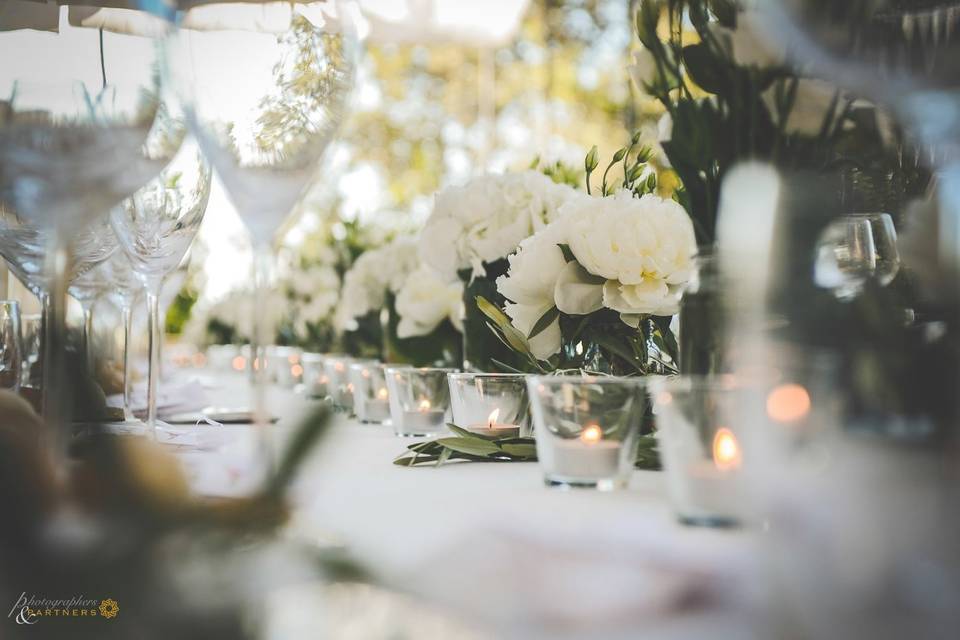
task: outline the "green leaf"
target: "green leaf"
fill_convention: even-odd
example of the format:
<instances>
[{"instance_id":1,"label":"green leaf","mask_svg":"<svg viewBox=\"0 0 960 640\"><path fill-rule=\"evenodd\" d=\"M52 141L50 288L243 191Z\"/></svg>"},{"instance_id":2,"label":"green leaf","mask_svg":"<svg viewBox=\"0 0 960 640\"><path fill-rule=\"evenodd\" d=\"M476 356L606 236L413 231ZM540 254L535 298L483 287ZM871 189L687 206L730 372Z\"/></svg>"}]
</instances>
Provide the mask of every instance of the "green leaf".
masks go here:
<instances>
[{"instance_id":1,"label":"green leaf","mask_svg":"<svg viewBox=\"0 0 960 640\"><path fill-rule=\"evenodd\" d=\"M553 306L544 313L537 321L534 325L528 337L528 340L533 338L541 333L545 330L556 320L559 315L559 311L557 307Z\"/></svg>"},{"instance_id":2,"label":"green leaf","mask_svg":"<svg viewBox=\"0 0 960 640\"><path fill-rule=\"evenodd\" d=\"M439 467L441 466L449 460L453 452L454 451L448 448L444 448L442 452L438 458L436 462L436 466Z\"/></svg>"},{"instance_id":3,"label":"green leaf","mask_svg":"<svg viewBox=\"0 0 960 640\"><path fill-rule=\"evenodd\" d=\"M536 460L536 446L533 444L499 444L500 448L506 453L514 457L533 461Z\"/></svg>"},{"instance_id":4,"label":"green leaf","mask_svg":"<svg viewBox=\"0 0 960 640\"><path fill-rule=\"evenodd\" d=\"M722 93L726 85L724 81L724 70L705 42L685 46L682 53L684 65L693 81L701 88L709 93L718 94Z\"/></svg>"},{"instance_id":5,"label":"green leaf","mask_svg":"<svg viewBox=\"0 0 960 640\"><path fill-rule=\"evenodd\" d=\"M565 261L569 263L576 260L576 258L568 244L558 244L557 246L560 248L563 254Z\"/></svg>"},{"instance_id":6,"label":"green leaf","mask_svg":"<svg viewBox=\"0 0 960 640\"><path fill-rule=\"evenodd\" d=\"M460 453L478 456L488 456L500 452L500 448L495 444L491 442L483 440L477 440L454 437L436 439L436 443Z\"/></svg>"},{"instance_id":7,"label":"green leaf","mask_svg":"<svg viewBox=\"0 0 960 640\"><path fill-rule=\"evenodd\" d=\"M505 324L510 324L510 320L506 315L499 307L488 300L485 297L477 295L475 299L478 309L498 326Z\"/></svg>"}]
</instances>

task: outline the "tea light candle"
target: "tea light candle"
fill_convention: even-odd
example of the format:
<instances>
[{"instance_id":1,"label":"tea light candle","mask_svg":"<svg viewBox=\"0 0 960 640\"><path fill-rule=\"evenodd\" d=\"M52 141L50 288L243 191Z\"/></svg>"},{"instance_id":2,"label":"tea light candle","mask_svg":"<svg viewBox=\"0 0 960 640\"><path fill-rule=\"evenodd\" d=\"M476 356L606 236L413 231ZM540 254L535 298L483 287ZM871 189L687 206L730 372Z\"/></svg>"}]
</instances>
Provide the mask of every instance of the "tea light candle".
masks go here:
<instances>
[{"instance_id":1,"label":"tea light candle","mask_svg":"<svg viewBox=\"0 0 960 640\"><path fill-rule=\"evenodd\" d=\"M599 425L591 424L586 426L577 438L560 440L554 443L552 453L554 457L551 467L556 474L573 478L593 479L614 477L618 474L621 445L618 441L603 440L603 432Z\"/></svg>"},{"instance_id":2,"label":"tea light candle","mask_svg":"<svg viewBox=\"0 0 960 640\"><path fill-rule=\"evenodd\" d=\"M388 392L384 386L378 390L375 398L366 398L364 408L364 421L371 422L383 422L388 419L390 415L389 411Z\"/></svg>"},{"instance_id":3,"label":"tea light candle","mask_svg":"<svg viewBox=\"0 0 960 640\"><path fill-rule=\"evenodd\" d=\"M482 424L474 424L467 427L467 430L482 435L500 438L519 437L519 426L511 424L498 424L497 422L500 412L500 408L495 408L488 417L487 422Z\"/></svg>"},{"instance_id":4,"label":"tea light candle","mask_svg":"<svg viewBox=\"0 0 960 640\"><path fill-rule=\"evenodd\" d=\"M712 449L712 460L699 460L690 464L688 468L689 498L692 503L701 505L708 511L735 517L738 513L738 493L735 485L738 479L738 470L742 461L739 445L733 433L725 427L720 427L714 435Z\"/></svg>"},{"instance_id":5,"label":"tea light candle","mask_svg":"<svg viewBox=\"0 0 960 640\"><path fill-rule=\"evenodd\" d=\"M404 428L407 433L415 432L432 433L439 431L445 424L445 410L439 409L433 409L428 399L421 399L415 411L407 410L403 412L403 424Z\"/></svg>"}]
</instances>

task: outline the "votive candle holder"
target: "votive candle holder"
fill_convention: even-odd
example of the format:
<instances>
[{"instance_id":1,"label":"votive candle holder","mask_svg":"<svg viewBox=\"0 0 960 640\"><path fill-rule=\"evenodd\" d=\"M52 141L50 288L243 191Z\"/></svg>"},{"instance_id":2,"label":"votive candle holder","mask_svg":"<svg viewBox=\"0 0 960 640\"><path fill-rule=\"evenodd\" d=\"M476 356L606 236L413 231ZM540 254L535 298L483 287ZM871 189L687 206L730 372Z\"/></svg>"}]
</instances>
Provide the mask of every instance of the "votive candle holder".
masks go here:
<instances>
[{"instance_id":1,"label":"votive candle holder","mask_svg":"<svg viewBox=\"0 0 960 640\"><path fill-rule=\"evenodd\" d=\"M527 379L538 459L547 486L563 488L586 488L608 491L625 487L634 469L639 435L646 404L645 385L642 379L592 376L532 376Z\"/></svg>"},{"instance_id":2,"label":"votive candle holder","mask_svg":"<svg viewBox=\"0 0 960 640\"><path fill-rule=\"evenodd\" d=\"M501 438L530 436L529 399L525 374L461 372L448 374L453 424L484 436Z\"/></svg>"},{"instance_id":3,"label":"votive candle holder","mask_svg":"<svg viewBox=\"0 0 960 640\"><path fill-rule=\"evenodd\" d=\"M349 365L349 374L352 387L353 409L355 416L363 423L383 424L390 421L389 392L386 381L386 369L388 365L376 362L354 362Z\"/></svg>"},{"instance_id":4,"label":"votive candle holder","mask_svg":"<svg viewBox=\"0 0 960 640\"><path fill-rule=\"evenodd\" d=\"M744 504L742 431L735 420L741 392L730 376L679 376L655 381L652 386L659 452L666 478L669 497L678 521L691 525L725 527L739 525L744 517Z\"/></svg>"},{"instance_id":5,"label":"votive candle holder","mask_svg":"<svg viewBox=\"0 0 960 640\"><path fill-rule=\"evenodd\" d=\"M385 370L389 398L391 419L396 435L406 437L437 435L448 432L446 425L451 419L450 410L450 391L446 374L457 372L454 368L421 368L388 366Z\"/></svg>"}]
</instances>

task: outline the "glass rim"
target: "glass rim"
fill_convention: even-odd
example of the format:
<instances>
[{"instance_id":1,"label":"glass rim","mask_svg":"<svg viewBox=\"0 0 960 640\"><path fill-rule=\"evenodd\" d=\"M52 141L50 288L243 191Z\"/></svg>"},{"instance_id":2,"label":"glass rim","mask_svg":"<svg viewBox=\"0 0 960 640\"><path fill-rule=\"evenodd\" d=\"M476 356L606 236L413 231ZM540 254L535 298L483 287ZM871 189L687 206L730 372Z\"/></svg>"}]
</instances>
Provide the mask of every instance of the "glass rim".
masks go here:
<instances>
[{"instance_id":1,"label":"glass rim","mask_svg":"<svg viewBox=\"0 0 960 640\"><path fill-rule=\"evenodd\" d=\"M501 378L514 380L525 379L532 376L532 374L518 373L473 372L455 371L448 373L448 378L456 380L464 380L480 378L481 379L494 379Z\"/></svg>"},{"instance_id":2,"label":"glass rim","mask_svg":"<svg viewBox=\"0 0 960 640\"><path fill-rule=\"evenodd\" d=\"M745 389L751 386L751 381L743 379L735 374L725 373L727 374L681 374L670 376L662 376L650 382L654 391L682 392L698 390L732 391Z\"/></svg>"},{"instance_id":3,"label":"glass rim","mask_svg":"<svg viewBox=\"0 0 960 640\"><path fill-rule=\"evenodd\" d=\"M534 385L546 384L548 386L554 386L561 383L565 383L579 385L598 385L614 386L618 385L623 386L631 386L640 387L645 386L650 382L646 376L633 376L629 377L623 376L583 376L543 375L532 375L527 378L529 384Z\"/></svg>"},{"instance_id":4,"label":"glass rim","mask_svg":"<svg viewBox=\"0 0 960 640\"><path fill-rule=\"evenodd\" d=\"M392 364L384 366L387 372L406 372L429 373L457 373L461 371L455 368L443 367L417 367Z\"/></svg>"}]
</instances>

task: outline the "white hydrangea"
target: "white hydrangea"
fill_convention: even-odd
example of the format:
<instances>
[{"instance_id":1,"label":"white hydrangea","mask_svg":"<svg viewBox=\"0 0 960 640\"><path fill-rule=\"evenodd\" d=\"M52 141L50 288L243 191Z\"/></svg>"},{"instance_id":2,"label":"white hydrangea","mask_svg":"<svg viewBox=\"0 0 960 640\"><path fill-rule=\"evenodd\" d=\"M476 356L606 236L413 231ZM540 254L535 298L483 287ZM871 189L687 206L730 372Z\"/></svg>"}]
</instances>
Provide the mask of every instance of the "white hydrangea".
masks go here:
<instances>
[{"instance_id":1,"label":"white hydrangea","mask_svg":"<svg viewBox=\"0 0 960 640\"><path fill-rule=\"evenodd\" d=\"M692 223L684 209L676 202L651 195L635 198L628 192L623 191L606 198L581 195L565 204L558 220L521 244L516 255L511 257L509 272L497 280L497 289L509 301L504 309L518 330L529 336L536 323L553 305L566 314L585 315L606 308L619 312L623 321L635 326L641 315L672 315L678 311L680 288L689 279L696 243ZM531 348L537 357L544 359L560 350L561 337L558 323L554 323L531 340ZM575 260L567 263L559 244L568 245Z\"/></svg>"},{"instance_id":2,"label":"white hydrangea","mask_svg":"<svg viewBox=\"0 0 960 640\"><path fill-rule=\"evenodd\" d=\"M407 276L419 266L419 257L416 239L411 237L400 237L388 244L378 248L369 250L360 255L344 277L341 305L343 320L345 324L370 312L381 309L385 305L387 291L396 293L404 283Z\"/></svg>"},{"instance_id":3,"label":"white hydrangea","mask_svg":"<svg viewBox=\"0 0 960 640\"><path fill-rule=\"evenodd\" d=\"M520 242L556 219L561 205L578 193L571 187L554 183L550 178L536 171L529 170L522 172L481 176L463 185L448 187L437 194L433 211L420 235L420 252L423 262L434 268L444 280L451 281L457 277L457 271L470 267L477 276L483 272L482 262L489 262L505 257L515 251Z\"/></svg>"},{"instance_id":4,"label":"white hydrangea","mask_svg":"<svg viewBox=\"0 0 960 640\"><path fill-rule=\"evenodd\" d=\"M397 294L396 301L396 308L399 318L397 334L400 339L426 335L434 331L440 323L446 319L450 320L458 330L462 331L462 307L463 285L459 280L444 281L437 272L428 266L422 265L409 275Z\"/></svg>"}]
</instances>

